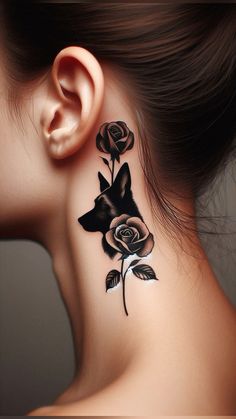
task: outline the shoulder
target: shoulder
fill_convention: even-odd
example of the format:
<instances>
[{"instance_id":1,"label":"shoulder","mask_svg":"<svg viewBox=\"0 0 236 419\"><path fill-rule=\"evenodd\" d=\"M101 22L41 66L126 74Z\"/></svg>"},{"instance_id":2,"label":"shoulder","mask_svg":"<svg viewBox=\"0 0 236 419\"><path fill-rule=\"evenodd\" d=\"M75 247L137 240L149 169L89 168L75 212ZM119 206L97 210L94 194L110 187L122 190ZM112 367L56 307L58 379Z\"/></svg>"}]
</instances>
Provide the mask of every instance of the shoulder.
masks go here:
<instances>
[{"instance_id":1,"label":"shoulder","mask_svg":"<svg viewBox=\"0 0 236 419\"><path fill-rule=\"evenodd\" d=\"M26 414L26 416L79 416L83 415L85 416L96 415L94 416L103 415L116 415L129 416L139 412L142 404L141 411L146 411L147 407L147 403L145 403L145 398L140 398L138 395L139 400L134 396L135 392L135 382L127 376L122 378L121 377L96 393L78 401L79 402L73 402L62 404L56 404L49 406L40 407ZM137 405L139 405L139 409L137 409Z\"/></svg>"},{"instance_id":2,"label":"shoulder","mask_svg":"<svg viewBox=\"0 0 236 419\"><path fill-rule=\"evenodd\" d=\"M139 365L135 364L120 377L112 383L92 395L72 403L58 404L43 407L29 412L26 416L130 416L191 415L233 415L236 410L236 380L235 357L236 333L235 317L231 327L229 323L225 325L224 330L220 328L219 334L215 333L213 338L209 327L204 329L204 336L200 340L200 333L187 344L174 344L173 349L163 355L147 357Z\"/></svg>"},{"instance_id":3,"label":"shoulder","mask_svg":"<svg viewBox=\"0 0 236 419\"><path fill-rule=\"evenodd\" d=\"M27 414L27 416L107 416L113 415L117 416L180 415L232 415L236 408L235 395L235 385L236 381L235 368L235 357L231 356L228 360L220 358L221 364L217 357L217 365L223 364L222 368L212 367L216 363L210 361L208 352L207 359L198 356L196 359L188 354L175 362L179 367L168 366L164 361L150 370L151 359L148 359L144 369L140 367L126 373L121 377L96 393L76 402L42 407Z\"/></svg>"}]
</instances>

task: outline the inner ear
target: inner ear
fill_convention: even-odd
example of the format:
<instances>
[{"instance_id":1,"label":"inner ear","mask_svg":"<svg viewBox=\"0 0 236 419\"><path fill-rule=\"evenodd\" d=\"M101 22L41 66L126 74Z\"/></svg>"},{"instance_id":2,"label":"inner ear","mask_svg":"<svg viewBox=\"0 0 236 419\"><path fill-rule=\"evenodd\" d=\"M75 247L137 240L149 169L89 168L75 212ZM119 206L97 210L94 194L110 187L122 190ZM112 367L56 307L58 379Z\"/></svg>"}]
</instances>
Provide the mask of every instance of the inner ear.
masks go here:
<instances>
[{"instance_id":1,"label":"inner ear","mask_svg":"<svg viewBox=\"0 0 236 419\"><path fill-rule=\"evenodd\" d=\"M123 198L125 194L126 191L130 190L131 186L131 178L128 164L129 163L125 162L120 169L116 177L114 182L114 186L117 190L120 197Z\"/></svg>"},{"instance_id":2,"label":"inner ear","mask_svg":"<svg viewBox=\"0 0 236 419\"><path fill-rule=\"evenodd\" d=\"M98 176L100 184L100 191L102 192L109 187L110 187L110 185L108 181L106 179L102 174L101 172L98 172Z\"/></svg>"}]
</instances>

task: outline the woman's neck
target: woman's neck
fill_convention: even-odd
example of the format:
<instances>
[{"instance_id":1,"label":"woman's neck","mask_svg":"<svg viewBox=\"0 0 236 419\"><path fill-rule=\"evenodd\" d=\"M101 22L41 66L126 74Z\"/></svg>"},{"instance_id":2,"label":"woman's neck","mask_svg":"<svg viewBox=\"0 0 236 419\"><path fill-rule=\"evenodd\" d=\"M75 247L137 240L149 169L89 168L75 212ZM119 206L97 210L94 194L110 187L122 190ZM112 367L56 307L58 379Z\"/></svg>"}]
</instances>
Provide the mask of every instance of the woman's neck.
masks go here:
<instances>
[{"instance_id":1,"label":"woman's neck","mask_svg":"<svg viewBox=\"0 0 236 419\"><path fill-rule=\"evenodd\" d=\"M113 258L103 250L101 231L87 231L78 220L96 206L94 199L99 193L98 171L104 171L105 164L98 158L96 148L90 145L86 151L93 157L85 162L84 157L77 161L68 178L67 192L65 208L54 220L55 231L51 231L47 246L52 256L54 270L71 322L74 339L77 368L73 383L66 393L58 399L58 403L83 398L99 390L115 380L128 368L139 365L142 359L157 359L160 349L169 336L174 343L175 339L186 339L188 327L195 322L208 297L206 290L214 290L220 298L224 298L196 234L182 240L182 246L178 247L173 239L165 233L165 229L154 220L146 198L143 176L139 163L137 153L130 154L129 158L121 157L120 167L124 161L128 162L132 181L132 193L141 215L152 236L152 244L144 243L149 252L147 256L131 255L124 259L123 274L121 268L123 263L122 252L117 251ZM125 281L121 277L134 258L137 262L126 272ZM117 273L111 277L112 281L107 280L108 272ZM111 197L106 190L106 196L109 205ZM117 286L113 285L119 280Z\"/></svg>"},{"instance_id":2,"label":"woman's neck","mask_svg":"<svg viewBox=\"0 0 236 419\"><path fill-rule=\"evenodd\" d=\"M44 244L51 254L55 273L71 322L75 345L76 369L74 381L66 393L59 398L58 402L78 400L95 392L114 381L128 369L134 368L137 372L142 363L148 361L144 369L156 371L156 363L163 352L172 357L173 348L181 342L199 337L206 321L207 308L218 301L227 304L196 234L183 238L179 247L174 239L165 231L165 227L154 218L147 198L144 178L139 159L138 146L139 139L125 102L111 86L107 86L101 119L91 134L91 138L70 162L64 192L60 194L61 206L57 210L52 206L51 215L41 232ZM132 131L135 139L133 146L120 156L120 160L110 161L109 155L97 148L95 140L100 128L105 121L121 121L125 122ZM193 214L193 203L182 202L182 209ZM221 320L216 312L214 322L207 326L212 327ZM193 337L193 327L197 332ZM130 266L132 259L137 260ZM101 157L106 158L106 163Z\"/></svg>"}]
</instances>

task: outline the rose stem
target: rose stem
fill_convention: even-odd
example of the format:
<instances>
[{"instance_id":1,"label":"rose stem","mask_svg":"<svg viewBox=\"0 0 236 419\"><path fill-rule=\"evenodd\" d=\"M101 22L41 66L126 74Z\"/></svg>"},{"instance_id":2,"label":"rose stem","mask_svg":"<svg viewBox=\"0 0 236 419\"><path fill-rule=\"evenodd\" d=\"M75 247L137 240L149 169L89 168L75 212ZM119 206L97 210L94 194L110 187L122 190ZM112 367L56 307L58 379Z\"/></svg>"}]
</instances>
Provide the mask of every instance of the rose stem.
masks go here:
<instances>
[{"instance_id":1,"label":"rose stem","mask_svg":"<svg viewBox=\"0 0 236 419\"><path fill-rule=\"evenodd\" d=\"M111 181L113 185L114 173L114 158L112 158L112 165L111 180Z\"/></svg>"},{"instance_id":2,"label":"rose stem","mask_svg":"<svg viewBox=\"0 0 236 419\"><path fill-rule=\"evenodd\" d=\"M125 274L124 276L123 271L124 259L122 259L121 268L121 274L123 282L123 298L124 308L127 315L128 315L128 312L126 307L125 296Z\"/></svg>"}]
</instances>

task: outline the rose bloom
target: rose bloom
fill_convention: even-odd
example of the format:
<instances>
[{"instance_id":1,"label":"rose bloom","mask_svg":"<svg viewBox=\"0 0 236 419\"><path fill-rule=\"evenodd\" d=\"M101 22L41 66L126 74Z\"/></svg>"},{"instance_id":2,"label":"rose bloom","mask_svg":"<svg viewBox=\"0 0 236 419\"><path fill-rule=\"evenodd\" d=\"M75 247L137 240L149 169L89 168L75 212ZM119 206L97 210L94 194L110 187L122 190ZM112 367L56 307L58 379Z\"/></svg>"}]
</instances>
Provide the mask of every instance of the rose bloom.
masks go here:
<instances>
[{"instance_id":1,"label":"rose bloom","mask_svg":"<svg viewBox=\"0 0 236 419\"><path fill-rule=\"evenodd\" d=\"M105 236L107 243L119 252L130 255L135 253L141 257L147 256L152 250L154 245L153 234L149 232L148 228L144 222L138 217L131 216L127 214L123 214L111 220L110 228L107 232Z\"/></svg>"},{"instance_id":2,"label":"rose bloom","mask_svg":"<svg viewBox=\"0 0 236 419\"><path fill-rule=\"evenodd\" d=\"M134 143L134 134L129 129L125 122L121 121L115 121L117 122L104 123L100 128L99 132L96 137L96 145L99 150L105 153L109 153L113 159L116 159L119 163L119 155L132 148Z\"/></svg>"}]
</instances>

